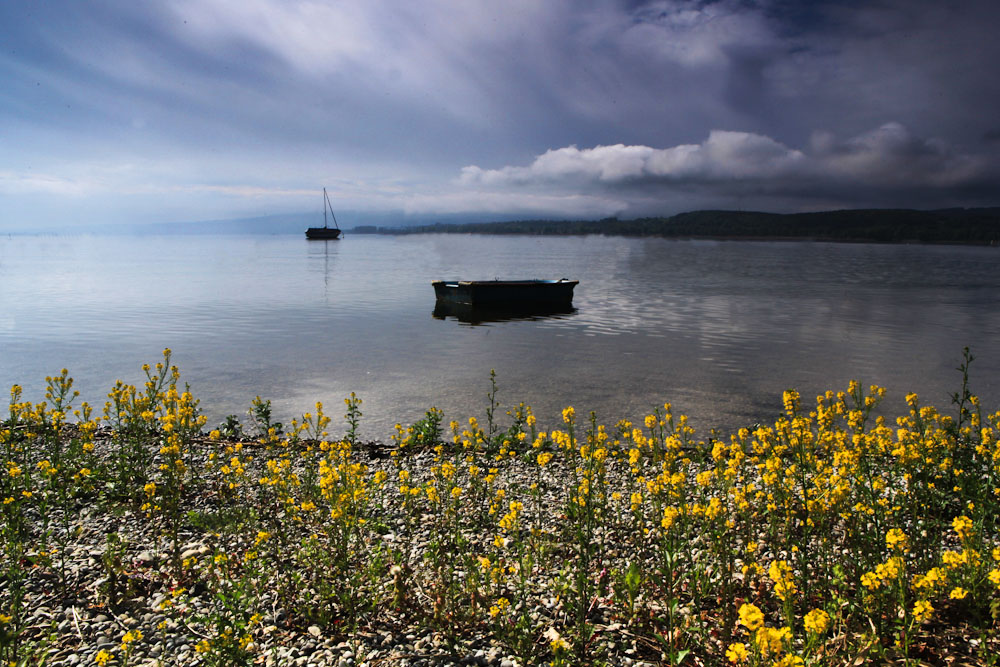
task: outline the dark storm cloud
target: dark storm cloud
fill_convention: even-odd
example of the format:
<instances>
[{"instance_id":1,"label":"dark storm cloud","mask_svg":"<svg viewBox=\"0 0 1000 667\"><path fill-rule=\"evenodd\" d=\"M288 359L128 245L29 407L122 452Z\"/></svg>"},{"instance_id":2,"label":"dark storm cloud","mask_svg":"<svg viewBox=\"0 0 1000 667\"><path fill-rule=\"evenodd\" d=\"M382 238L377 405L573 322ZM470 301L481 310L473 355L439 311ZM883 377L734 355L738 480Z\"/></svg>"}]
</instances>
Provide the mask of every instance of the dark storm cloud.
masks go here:
<instances>
[{"instance_id":1,"label":"dark storm cloud","mask_svg":"<svg viewBox=\"0 0 1000 667\"><path fill-rule=\"evenodd\" d=\"M580 149L574 146L547 151L527 166L486 170L473 166L464 168L460 181L466 185L500 190L531 189L617 193L626 200L626 193L640 203L659 200L661 206L673 196L685 202L701 197L706 203L739 201L741 206L766 201L783 210L799 210L853 201L858 205L899 206L904 198L947 201L959 192L972 192L989 183L993 175L989 159L959 152L942 140L917 138L899 123L889 123L870 132L841 141L829 133L815 133L809 147L796 150L765 136L746 132L714 131L703 142L663 148L617 145ZM619 212L647 213L640 204L635 212L625 209Z\"/></svg>"}]
</instances>

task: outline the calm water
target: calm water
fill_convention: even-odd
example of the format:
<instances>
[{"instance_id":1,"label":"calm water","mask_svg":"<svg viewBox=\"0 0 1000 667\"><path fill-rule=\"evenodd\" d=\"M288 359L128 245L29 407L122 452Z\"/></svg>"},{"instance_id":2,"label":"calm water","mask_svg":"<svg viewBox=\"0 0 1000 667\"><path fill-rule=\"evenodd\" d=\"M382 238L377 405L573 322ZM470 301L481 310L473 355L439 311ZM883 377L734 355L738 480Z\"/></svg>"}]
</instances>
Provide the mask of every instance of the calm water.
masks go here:
<instances>
[{"instance_id":1,"label":"calm water","mask_svg":"<svg viewBox=\"0 0 1000 667\"><path fill-rule=\"evenodd\" d=\"M843 389L852 378L889 387L889 410L899 412L909 390L943 409L961 380L956 368L965 344L974 350L973 387L991 411L1000 408L1000 275L997 249L984 248L649 240L595 237L567 238L455 236L370 237L350 234L340 242L311 242L295 237L0 237L0 385L23 384L27 398L42 401L45 377L67 366L85 400L100 405L116 378L139 384L143 362L155 362L167 346L213 426L226 414L244 415L256 394L272 400L276 417L285 421L323 401L334 418L343 414L343 398L354 390L364 401L363 431L369 437L388 439L396 420L409 424L435 405L452 418L483 417L491 368L496 369L502 406L529 402L545 427L553 426L562 407L573 404L580 415L595 409L602 422L639 418L667 400L689 416L700 433L772 419L780 409L782 390L796 387L809 399L825 389ZM472 325L452 317L434 318L433 278L566 277L579 279L572 314Z\"/></svg>"}]
</instances>

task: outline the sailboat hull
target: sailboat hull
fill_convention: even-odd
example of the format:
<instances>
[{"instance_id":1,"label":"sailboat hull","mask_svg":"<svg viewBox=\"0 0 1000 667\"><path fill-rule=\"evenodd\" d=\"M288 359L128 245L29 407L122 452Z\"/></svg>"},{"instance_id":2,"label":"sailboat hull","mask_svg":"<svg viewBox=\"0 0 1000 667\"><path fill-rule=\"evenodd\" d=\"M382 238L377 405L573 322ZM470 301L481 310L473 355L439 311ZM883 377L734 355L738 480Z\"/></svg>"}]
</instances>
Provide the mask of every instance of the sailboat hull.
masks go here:
<instances>
[{"instance_id":1,"label":"sailboat hull","mask_svg":"<svg viewBox=\"0 0 1000 667\"><path fill-rule=\"evenodd\" d=\"M317 227L313 228L308 228L305 233L307 239L321 240L338 239L341 233L341 230L336 228L326 228Z\"/></svg>"}]
</instances>

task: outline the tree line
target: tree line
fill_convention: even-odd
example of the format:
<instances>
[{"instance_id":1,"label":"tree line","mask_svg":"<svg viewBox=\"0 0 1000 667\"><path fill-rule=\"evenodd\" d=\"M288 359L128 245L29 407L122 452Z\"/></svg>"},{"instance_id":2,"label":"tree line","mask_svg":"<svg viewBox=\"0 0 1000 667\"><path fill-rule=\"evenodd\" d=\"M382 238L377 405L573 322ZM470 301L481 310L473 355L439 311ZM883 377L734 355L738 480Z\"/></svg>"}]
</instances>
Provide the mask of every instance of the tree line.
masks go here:
<instances>
[{"instance_id":1,"label":"tree line","mask_svg":"<svg viewBox=\"0 0 1000 667\"><path fill-rule=\"evenodd\" d=\"M608 235L642 237L732 239L775 239L889 243L924 243L1000 245L1000 207L989 208L959 208L932 210L897 209L864 209L784 214L743 211L709 210L688 212L666 217L651 217L623 220L608 218L597 220L551 220L541 219L459 224L437 224L402 227L365 226L353 229L355 233L384 234L415 234L438 233L520 235Z\"/></svg>"}]
</instances>

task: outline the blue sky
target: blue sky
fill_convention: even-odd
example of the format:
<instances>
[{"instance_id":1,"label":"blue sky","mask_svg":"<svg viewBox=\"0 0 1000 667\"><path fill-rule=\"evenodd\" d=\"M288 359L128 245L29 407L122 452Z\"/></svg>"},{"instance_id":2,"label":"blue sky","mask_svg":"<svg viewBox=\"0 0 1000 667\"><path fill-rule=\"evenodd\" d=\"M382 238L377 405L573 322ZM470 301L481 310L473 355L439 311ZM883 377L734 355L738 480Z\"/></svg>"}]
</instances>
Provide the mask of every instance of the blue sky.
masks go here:
<instances>
[{"instance_id":1,"label":"blue sky","mask_svg":"<svg viewBox=\"0 0 1000 667\"><path fill-rule=\"evenodd\" d=\"M321 211L320 187L327 186L344 225L363 224L368 214L398 215L400 221L437 216L602 218L665 215L701 207L783 211L860 207L934 207L1000 205L1000 80L993 68L1000 59L1000 3L989 1L891 0L820 2L781 0L659 1L655 2L418 0L412 2L299 0L11 1L0 3L0 230L19 231L142 222L180 222Z\"/></svg>"}]
</instances>

